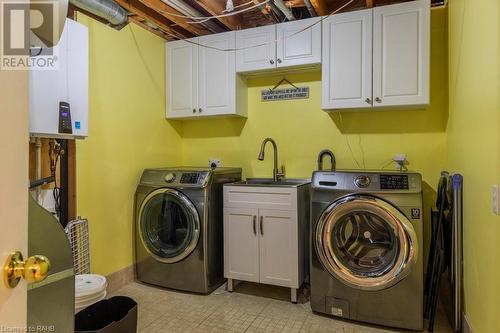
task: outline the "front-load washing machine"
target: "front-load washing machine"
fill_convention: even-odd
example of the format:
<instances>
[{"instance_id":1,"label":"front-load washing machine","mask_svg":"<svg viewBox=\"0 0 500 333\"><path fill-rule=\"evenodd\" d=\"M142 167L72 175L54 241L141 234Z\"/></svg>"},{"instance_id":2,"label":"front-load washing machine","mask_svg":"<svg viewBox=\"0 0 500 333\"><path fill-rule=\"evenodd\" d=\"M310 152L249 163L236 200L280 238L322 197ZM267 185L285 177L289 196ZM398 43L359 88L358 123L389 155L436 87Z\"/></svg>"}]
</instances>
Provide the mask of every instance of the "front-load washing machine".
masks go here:
<instances>
[{"instance_id":1,"label":"front-load washing machine","mask_svg":"<svg viewBox=\"0 0 500 333\"><path fill-rule=\"evenodd\" d=\"M200 293L208 293L220 286L223 282L223 184L241 180L241 168L191 168L183 167L178 168L146 169L143 173L136 191L135 222L135 267L137 279L142 282L167 288Z\"/></svg>"},{"instance_id":2,"label":"front-load washing machine","mask_svg":"<svg viewBox=\"0 0 500 333\"><path fill-rule=\"evenodd\" d=\"M423 224L421 176L416 173L405 172L327 171L316 171L312 178L311 209L311 256L310 267L311 307L313 311L363 322L408 329L419 330L423 329L423 257L422 253L423 235Z\"/></svg>"}]
</instances>

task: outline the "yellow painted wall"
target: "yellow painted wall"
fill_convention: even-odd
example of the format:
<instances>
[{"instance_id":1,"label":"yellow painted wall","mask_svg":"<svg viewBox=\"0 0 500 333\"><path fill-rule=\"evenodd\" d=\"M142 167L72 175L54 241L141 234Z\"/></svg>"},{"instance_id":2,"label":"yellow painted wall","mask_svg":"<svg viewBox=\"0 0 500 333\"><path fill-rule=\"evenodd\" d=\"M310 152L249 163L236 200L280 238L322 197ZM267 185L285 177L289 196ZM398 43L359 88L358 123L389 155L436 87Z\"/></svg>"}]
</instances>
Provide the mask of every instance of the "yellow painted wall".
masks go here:
<instances>
[{"instance_id":1,"label":"yellow painted wall","mask_svg":"<svg viewBox=\"0 0 500 333\"><path fill-rule=\"evenodd\" d=\"M129 25L121 31L116 31L80 14L77 20L89 27L90 71L89 137L77 143L77 190L78 214L89 218L92 272L103 274L107 274L131 265L133 261L132 234L134 191L143 168L177 164L181 161L180 136L172 125L164 120L165 99L164 78L165 74L164 41L158 37L133 24Z\"/></svg>"},{"instance_id":2,"label":"yellow painted wall","mask_svg":"<svg viewBox=\"0 0 500 333\"><path fill-rule=\"evenodd\" d=\"M245 176L271 176L272 155L269 150L265 162L257 161L257 155L262 139L269 136L278 140L280 162L285 163L288 177L309 177L316 166L316 156L322 148L331 148L336 154L339 168L382 168L397 153L408 153L411 169L420 171L430 185L435 186L439 173L445 164L446 125L448 114L446 11L433 9L432 18L431 77L431 106L424 110L405 110L326 113L321 110L321 73L296 74L287 76L293 83L310 86L310 99L264 103L260 101L260 89L271 87L282 77L253 78L248 81L249 105L249 118L213 119L180 122L164 120L164 45L162 40L132 24L118 32L80 14L79 21L89 27L90 41L90 112L89 137L77 145L78 214L86 217L90 220L92 269L95 273L108 274L132 264L133 196L142 168L181 164L188 165L207 165L209 157L220 157L224 166L242 166Z\"/></svg>"},{"instance_id":3,"label":"yellow painted wall","mask_svg":"<svg viewBox=\"0 0 500 333\"><path fill-rule=\"evenodd\" d=\"M424 110L409 110L346 112L329 114L321 110L321 73L287 75L288 79L300 86L310 86L310 98L305 100L260 102L260 90L273 87L282 77L253 78L248 80L248 119L211 119L184 122L182 126L183 163L187 165L207 165L209 157L220 157L224 166L243 166L245 176L272 176L272 155L270 149L264 162L258 161L257 157L262 140L268 136L277 140L280 162L285 164L287 177L310 177L316 166L317 153L324 148L330 148L336 153L338 168L369 168L381 169L396 153L407 153L411 169L420 171L428 183L435 187L440 172L445 164L445 153L447 110L447 48L446 11L442 9L432 11L431 84L431 106Z\"/></svg>"},{"instance_id":4,"label":"yellow painted wall","mask_svg":"<svg viewBox=\"0 0 500 333\"><path fill-rule=\"evenodd\" d=\"M500 184L500 40L500 0L450 0L449 5L449 70L450 104L448 134L448 165L451 170L464 174L464 273L466 313L475 333L493 333L500 332L500 261L500 217L493 214L491 208L491 190L493 184Z\"/></svg>"}]
</instances>

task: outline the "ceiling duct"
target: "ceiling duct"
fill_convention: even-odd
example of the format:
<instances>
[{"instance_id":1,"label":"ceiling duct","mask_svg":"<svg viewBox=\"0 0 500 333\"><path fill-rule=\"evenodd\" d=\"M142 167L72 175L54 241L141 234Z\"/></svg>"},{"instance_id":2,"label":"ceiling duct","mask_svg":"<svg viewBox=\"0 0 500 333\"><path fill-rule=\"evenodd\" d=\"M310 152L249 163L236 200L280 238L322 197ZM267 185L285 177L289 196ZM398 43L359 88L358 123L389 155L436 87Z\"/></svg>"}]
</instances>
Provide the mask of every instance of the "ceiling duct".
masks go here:
<instances>
[{"instance_id":1,"label":"ceiling duct","mask_svg":"<svg viewBox=\"0 0 500 333\"><path fill-rule=\"evenodd\" d=\"M127 11L118 5L115 1L111 0L70 0L69 2L76 7L102 18L107 21L111 24L115 26L123 25L127 23L128 15Z\"/></svg>"}]
</instances>

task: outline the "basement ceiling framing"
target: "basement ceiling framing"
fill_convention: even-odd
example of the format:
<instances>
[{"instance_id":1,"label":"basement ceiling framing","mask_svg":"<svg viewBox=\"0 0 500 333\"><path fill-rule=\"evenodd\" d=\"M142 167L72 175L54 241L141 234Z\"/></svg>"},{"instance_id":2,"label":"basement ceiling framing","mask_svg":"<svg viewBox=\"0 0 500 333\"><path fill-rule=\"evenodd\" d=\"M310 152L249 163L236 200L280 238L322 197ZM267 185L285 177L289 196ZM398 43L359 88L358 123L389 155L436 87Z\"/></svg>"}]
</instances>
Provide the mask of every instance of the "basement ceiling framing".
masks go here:
<instances>
[{"instance_id":1,"label":"basement ceiling framing","mask_svg":"<svg viewBox=\"0 0 500 333\"><path fill-rule=\"evenodd\" d=\"M183 39L226 31L237 30L273 24L293 20L298 20L315 16L328 15L344 6L342 12L357 10L379 6L410 1L413 0L233 0L234 9L231 13L225 12L227 0L114 0L121 6L129 12L129 21L134 23L167 40ZM209 20L191 18L212 17L217 16ZM440 4L443 0L431 0L432 3ZM348 6L344 4L351 2Z\"/></svg>"}]
</instances>

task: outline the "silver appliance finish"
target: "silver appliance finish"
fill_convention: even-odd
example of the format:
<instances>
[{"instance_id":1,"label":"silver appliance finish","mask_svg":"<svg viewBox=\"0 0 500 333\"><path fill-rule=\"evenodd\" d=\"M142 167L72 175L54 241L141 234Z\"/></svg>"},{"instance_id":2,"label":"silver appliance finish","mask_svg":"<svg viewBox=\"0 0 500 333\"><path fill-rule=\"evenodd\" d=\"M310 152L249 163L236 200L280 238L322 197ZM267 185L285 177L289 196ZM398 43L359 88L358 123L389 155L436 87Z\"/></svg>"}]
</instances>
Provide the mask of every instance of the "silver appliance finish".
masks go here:
<instances>
[{"instance_id":1,"label":"silver appliance finish","mask_svg":"<svg viewBox=\"0 0 500 333\"><path fill-rule=\"evenodd\" d=\"M143 173L136 192L135 215L135 265L137 279L142 282L167 288L207 294L223 284L223 184L241 180L241 168L201 168L179 167L175 168L146 169Z\"/></svg>"},{"instance_id":2,"label":"silver appliance finish","mask_svg":"<svg viewBox=\"0 0 500 333\"><path fill-rule=\"evenodd\" d=\"M315 171L312 180L311 207L311 257L310 261L311 307L313 311L369 323L408 329L419 330L423 329L423 257L422 252L423 236L423 204L421 182L421 177L418 173L377 171Z\"/></svg>"}]
</instances>

